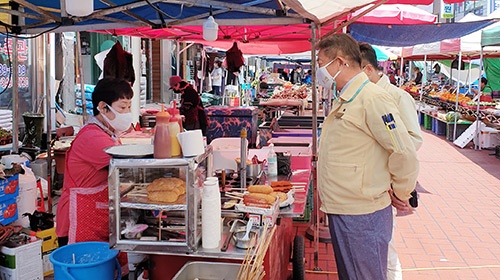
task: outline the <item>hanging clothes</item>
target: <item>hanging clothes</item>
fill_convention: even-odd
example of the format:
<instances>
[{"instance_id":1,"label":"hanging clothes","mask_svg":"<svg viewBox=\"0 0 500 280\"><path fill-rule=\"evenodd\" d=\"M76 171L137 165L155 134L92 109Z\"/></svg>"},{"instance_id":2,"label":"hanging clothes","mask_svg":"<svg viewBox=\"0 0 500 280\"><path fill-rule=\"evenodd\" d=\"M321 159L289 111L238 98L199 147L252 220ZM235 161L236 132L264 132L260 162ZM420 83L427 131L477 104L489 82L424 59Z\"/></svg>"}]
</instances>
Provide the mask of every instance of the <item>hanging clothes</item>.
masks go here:
<instances>
[{"instance_id":1,"label":"hanging clothes","mask_svg":"<svg viewBox=\"0 0 500 280\"><path fill-rule=\"evenodd\" d=\"M232 85L237 85L236 81L238 81L238 77L240 70L241 66L245 65L244 64L244 59L243 55L241 51L238 47L236 42L234 42L232 47L228 50L227 49L226 54L225 65L228 71L227 82L227 84Z\"/></svg>"},{"instance_id":2,"label":"hanging clothes","mask_svg":"<svg viewBox=\"0 0 500 280\"><path fill-rule=\"evenodd\" d=\"M133 55L125 51L119 41L117 41L107 54L104 61L103 78L120 78L129 81L132 86L135 81L135 74L133 66Z\"/></svg>"}]
</instances>

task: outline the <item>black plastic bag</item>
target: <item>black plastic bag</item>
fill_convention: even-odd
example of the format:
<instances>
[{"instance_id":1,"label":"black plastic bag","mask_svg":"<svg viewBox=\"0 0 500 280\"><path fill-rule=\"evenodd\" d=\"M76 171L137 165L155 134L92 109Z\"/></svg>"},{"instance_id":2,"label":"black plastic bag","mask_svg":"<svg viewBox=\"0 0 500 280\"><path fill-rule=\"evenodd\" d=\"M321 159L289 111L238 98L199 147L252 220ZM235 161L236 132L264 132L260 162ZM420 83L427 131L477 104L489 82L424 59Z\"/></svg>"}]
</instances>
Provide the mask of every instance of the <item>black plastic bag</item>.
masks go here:
<instances>
[{"instance_id":1,"label":"black plastic bag","mask_svg":"<svg viewBox=\"0 0 500 280\"><path fill-rule=\"evenodd\" d=\"M278 175L284 175L288 176L291 172L291 156L289 155L285 155L285 154L281 152L277 152L276 155L277 155L278 171Z\"/></svg>"}]
</instances>

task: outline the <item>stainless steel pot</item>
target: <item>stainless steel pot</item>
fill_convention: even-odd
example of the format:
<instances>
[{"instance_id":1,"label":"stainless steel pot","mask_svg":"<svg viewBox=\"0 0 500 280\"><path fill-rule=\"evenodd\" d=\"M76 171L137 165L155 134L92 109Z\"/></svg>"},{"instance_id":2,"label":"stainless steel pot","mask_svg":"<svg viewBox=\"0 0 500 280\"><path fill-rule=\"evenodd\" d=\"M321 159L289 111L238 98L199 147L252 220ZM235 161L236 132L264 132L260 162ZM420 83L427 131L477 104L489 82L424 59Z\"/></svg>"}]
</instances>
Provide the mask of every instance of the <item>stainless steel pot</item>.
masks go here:
<instances>
[{"instance_id":1,"label":"stainless steel pot","mask_svg":"<svg viewBox=\"0 0 500 280\"><path fill-rule=\"evenodd\" d=\"M260 164L250 164L246 166L246 176L249 177L253 178L258 177L260 173L263 169L263 163L258 163Z\"/></svg>"},{"instance_id":2,"label":"stainless steel pot","mask_svg":"<svg viewBox=\"0 0 500 280\"><path fill-rule=\"evenodd\" d=\"M245 237L246 229L242 229L244 230L239 230L234 233L233 236L235 242L235 246L238 248L243 249L247 249L252 248L256 245L257 239L253 237L255 237L257 233L254 230L250 231L248 240L243 240L244 235Z\"/></svg>"}]
</instances>

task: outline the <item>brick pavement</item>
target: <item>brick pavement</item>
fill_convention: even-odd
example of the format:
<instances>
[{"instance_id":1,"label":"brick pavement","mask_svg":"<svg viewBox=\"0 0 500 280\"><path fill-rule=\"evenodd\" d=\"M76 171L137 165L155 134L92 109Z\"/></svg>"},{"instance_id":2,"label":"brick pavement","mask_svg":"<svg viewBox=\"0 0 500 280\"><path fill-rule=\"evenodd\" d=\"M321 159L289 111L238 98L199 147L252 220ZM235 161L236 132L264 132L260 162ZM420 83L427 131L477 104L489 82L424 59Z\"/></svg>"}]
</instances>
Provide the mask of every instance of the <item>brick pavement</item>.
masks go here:
<instances>
[{"instance_id":1,"label":"brick pavement","mask_svg":"<svg viewBox=\"0 0 500 280\"><path fill-rule=\"evenodd\" d=\"M403 269L403 279L498 279L500 272L500 205L500 160L490 155L495 151L487 150L476 151L470 148L460 149L444 138L423 130L424 144L418 153L421 164L419 179L419 206L413 213L398 213L396 234L396 244ZM319 273L313 273L314 263L314 243L306 239L306 278L311 280L338 279L331 244L319 243L319 260L318 265L323 271ZM298 233L303 235L309 224L295 223Z\"/></svg>"}]
</instances>

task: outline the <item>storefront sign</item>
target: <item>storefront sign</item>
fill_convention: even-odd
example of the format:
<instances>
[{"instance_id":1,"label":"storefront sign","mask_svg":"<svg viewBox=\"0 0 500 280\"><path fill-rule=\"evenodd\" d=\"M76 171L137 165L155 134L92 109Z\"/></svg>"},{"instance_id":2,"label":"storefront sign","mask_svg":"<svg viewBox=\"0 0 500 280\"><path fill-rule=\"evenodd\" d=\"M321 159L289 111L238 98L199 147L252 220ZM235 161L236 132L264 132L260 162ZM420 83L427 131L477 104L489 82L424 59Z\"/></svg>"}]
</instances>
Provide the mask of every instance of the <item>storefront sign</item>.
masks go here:
<instances>
[{"instance_id":1,"label":"storefront sign","mask_svg":"<svg viewBox=\"0 0 500 280\"><path fill-rule=\"evenodd\" d=\"M18 37L17 42L18 76L19 74L17 86L19 90L18 109L21 112L32 111L32 91L34 91L32 76L32 55L30 52L30 40ZM13 84L12 67L13 50L12 40L12 36L6 36L0 33L0 107L12 109L12 88ZM22 123L22 118L20 115L19 122Z\"/></svg>"},{"instance_id":2,"label":"storefront sign","mask_svg":"<svg viewBox=\"0 0 500 280\"><path fill-rule=\"evenodd\" d=\"M0 35L0 91L3 91L6 87L11 88L13 83L12 82L11 67L13 51L12 38L8 38L4 35ZM18 87L21 88L29 88L29 76L27 63L28 61L28 39L17 39L18 61L19 63L18 68L19 80Z\"/></svg>"},{"instance_id":3,"label":"storefront sign","mask_svg":"<svg viewBox=\"0 0 500 280\"><path fill-rule=\"evenodd\" d=\"M454 16L454 8L453 4L445 4L442 0L441 3L441 18L445 18L445 19L449 18L453 18Z\"/></svg>"}]
</instances>

